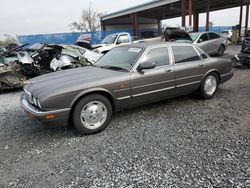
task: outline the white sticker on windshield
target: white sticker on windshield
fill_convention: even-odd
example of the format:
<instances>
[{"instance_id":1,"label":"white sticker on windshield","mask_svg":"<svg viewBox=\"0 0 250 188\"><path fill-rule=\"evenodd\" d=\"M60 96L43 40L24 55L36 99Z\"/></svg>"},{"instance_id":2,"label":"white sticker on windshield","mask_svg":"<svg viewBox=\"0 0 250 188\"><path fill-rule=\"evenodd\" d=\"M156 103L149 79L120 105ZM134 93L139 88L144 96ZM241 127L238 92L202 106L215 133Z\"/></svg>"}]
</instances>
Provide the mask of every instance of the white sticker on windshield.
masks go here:
<instances>
[{"instance_id":1,"label":"white sticker on windshield","mask_svg":"<svg viewBox=\"0 0 250 188\"><path fill-rule=\"evenodd\" d=\"M142 49L140 48L131 48L127 51L132 52L138 53L141 52Z\"/></svg>"}]
</instances>

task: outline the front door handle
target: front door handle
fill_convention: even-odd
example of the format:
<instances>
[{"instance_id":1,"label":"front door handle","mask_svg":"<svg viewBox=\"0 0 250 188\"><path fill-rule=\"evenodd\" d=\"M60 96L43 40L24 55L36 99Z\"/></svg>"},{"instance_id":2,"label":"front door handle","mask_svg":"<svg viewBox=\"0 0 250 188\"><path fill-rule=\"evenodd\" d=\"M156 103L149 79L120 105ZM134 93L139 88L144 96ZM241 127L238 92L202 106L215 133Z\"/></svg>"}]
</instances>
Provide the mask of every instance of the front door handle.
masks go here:
<instances>
[{"instance_id":1,"label":"front door handle","mask_svg":"<svg viewBox=\"0 0 250 188\"><path fill-rule=\"evenodd\" d=\"M205 65L203 64L199 64L200 67L203 67Z\"/></svg>"},{"instance_id":2,"label":"front door handle","mask_svg":"<svg viewBox=\"0 0 250 188\"><path fill-rule=\"evenodd\" d=\"M166 70L166 72L173 72L171 71L173 70L170 69Z\"/></svg>"}]
</instances>

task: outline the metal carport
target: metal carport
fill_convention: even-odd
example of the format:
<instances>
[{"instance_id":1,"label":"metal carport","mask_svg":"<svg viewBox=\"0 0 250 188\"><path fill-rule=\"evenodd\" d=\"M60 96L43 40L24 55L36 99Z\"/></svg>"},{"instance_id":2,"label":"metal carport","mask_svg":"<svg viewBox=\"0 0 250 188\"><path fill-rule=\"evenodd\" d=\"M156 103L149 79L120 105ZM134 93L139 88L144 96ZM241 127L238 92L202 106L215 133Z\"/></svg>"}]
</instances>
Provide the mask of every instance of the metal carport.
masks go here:
<instances>
[{"instance_id":1,"label":"metal carport","mask_svg":"<svg viewBox=\"0 0 250 188\"><path fill-rule=\"evenodd\" d=\"M147 28L151 27L156 28L160 31L160 22L161 20L179 17L182 16L182 27L187 26L193 26L194 31L198 31L199 25L199 13L206 13L206 30L209 30L209 15L211 11L216 11L231 8L237 7L241 7L239 22L240 28L242 27L242 22L243 6L247 5L246 6L246 17L245 28L248 28L249 10L249 6L250 0L155 0L144 4L132 7L128 9L105 15L101 17L101 24L103 30L117 29L132 29L134 36L138 36L138 29L143 28ZM186 18L187 14L189 17L189 22L190 23L186 24Z\"/></svg>"}]
</instances>

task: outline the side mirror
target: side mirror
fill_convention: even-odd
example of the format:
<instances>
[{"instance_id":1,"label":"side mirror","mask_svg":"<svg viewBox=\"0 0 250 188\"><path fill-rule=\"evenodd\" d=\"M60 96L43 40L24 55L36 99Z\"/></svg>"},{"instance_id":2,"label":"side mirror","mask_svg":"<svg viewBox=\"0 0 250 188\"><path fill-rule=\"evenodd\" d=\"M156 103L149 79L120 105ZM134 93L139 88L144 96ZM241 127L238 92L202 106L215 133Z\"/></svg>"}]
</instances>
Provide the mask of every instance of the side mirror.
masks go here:
<instances>
[{"instance_id":1,"label":"side mirror","mask_svg":"<svg viewBox=\"0 0 250 188\"><path fill-rule=\"evenodd\" d=\"M143 62L145 63L141 63L137 68L137 71L141 71L145 69L152 69L156 67L156 63L154 62Z\"/></svg>"},{"instance_id":2,"label":"side mirror","mask_svg":"<svg viewBox=\"0 0 250 188\"><path fill-rule=\"evenodd\" d=\"M204 41L201 39L198 40L199 44L200 43Z\"/></svg>"},{"instance_id":3,"label":"side mirror","mask_svg":"<svg viewBox=\"0 0 250 188\"><path fill-rule=\"evenodd\" d=\"M122 43L119 39L116 43L118 45Z\"/></svg>"}]
</instances>

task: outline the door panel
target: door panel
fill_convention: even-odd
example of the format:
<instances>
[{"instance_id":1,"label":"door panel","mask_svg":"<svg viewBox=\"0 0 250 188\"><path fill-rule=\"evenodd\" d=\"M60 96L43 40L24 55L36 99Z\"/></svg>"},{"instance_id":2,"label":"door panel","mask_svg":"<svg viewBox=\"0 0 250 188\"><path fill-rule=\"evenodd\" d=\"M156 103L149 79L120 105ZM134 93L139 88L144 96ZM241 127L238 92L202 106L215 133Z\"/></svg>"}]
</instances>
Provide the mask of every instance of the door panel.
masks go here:
<instances>
[{"instance_id":1,"label":"door panel","mask_svg":"<svg viewBox=\"0 0 250 188\"><path fill-rule=\"evenodd\" d=\"M172 47L175 61L174 70L175 68L175 77L176 91L178 95L181 95L189 93L196 90L199 86L202 79L204 75L204 62L200 57L196 50L191 46L174 46L176 47Z\"/></svg>"},{"instance_id":2,"label":"door panel","mask_svg":"<svg viewBox=\"0 0 250 188\"><path fill-rule=\"evenodd\" d=\"M175 84L174 77L175 79L174 70L171 60L170 62L169 47L158 47L147 50L145 54L140 61L140 63L150 62L154 62L156 66L154 69L145 69L141 71L136 71L131 73L131 81L132 105L140 105L146 103L152 102L167 98L172 95L175 88Z\"/></svg>"},{"instance_id":3,"label":"door panel","mask_svg":"<svg viewBox=\"0 0 250 188\"><path fill-rule=\"evenodd\" d=\"M202 79L204 75L204 70L202 61L192 61L194 62L189 62L178 64L175 65L176 85L176 92L182 94L190 93L191 92L196 90L199 86Z\"/></svg>"},{"instance_id":4,"label":"door panel","mask_svg":"<svg viewBox=\"0 0 250 188\"><path fill-rule=\"evenodd\" d=\"M168 98L174 94L175 83L174 79L175 79L174 69L172 65L168 66L159 67L151 70L144 70L144 72L137 72L131 73L132 98L132 105L138 105L142 104L156 101Z\"/></svg>"}]
</instances>

